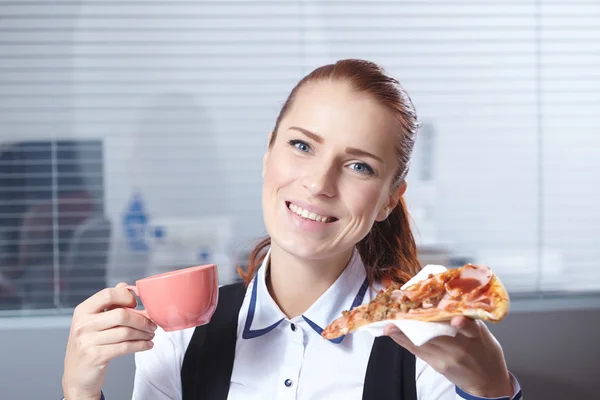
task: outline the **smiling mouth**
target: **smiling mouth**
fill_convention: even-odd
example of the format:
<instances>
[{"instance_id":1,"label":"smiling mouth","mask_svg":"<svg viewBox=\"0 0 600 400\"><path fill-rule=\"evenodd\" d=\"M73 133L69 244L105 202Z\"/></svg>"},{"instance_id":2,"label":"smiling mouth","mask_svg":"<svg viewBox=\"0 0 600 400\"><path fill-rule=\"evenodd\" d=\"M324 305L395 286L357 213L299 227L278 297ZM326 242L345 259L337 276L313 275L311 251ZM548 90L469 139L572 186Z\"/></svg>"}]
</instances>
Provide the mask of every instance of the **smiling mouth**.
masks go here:
<instances>
[{"instance_id":1,"label":"smiling mouth","mask_svg":"<svg viewBox=\"0 0 600 400\"><path fill-rule=\"evenodd\" d=\"M304 209L288 201L286 205L290 211L305 219L323 223L329 223L334 222L338 220L337 218L329 216L324 216Z\"/></svg>"}]
</instances>

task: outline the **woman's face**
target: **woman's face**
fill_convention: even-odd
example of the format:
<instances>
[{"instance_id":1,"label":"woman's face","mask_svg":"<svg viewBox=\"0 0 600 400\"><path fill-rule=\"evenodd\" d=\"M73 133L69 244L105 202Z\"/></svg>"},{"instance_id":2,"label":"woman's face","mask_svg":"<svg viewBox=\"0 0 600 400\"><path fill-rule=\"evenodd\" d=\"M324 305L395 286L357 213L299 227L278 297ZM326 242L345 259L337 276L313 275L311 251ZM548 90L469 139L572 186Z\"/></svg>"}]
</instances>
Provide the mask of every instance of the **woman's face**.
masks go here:
<instances>
[{"instance_id":1,"label":"woman's face","mask_svg":"<svg viewBox=\"0 0 600 400\"><path fill-rule=\"evenodd\" d=\"M272 244L297 257L308 259L323 259L349 251L369 232L375 220L384 220L395 206L406 185L391 192L391 185L398 168L396 156L396 135L398 123L392 112L364 93L358 93L345 83L333 81L321 81L305 85L298 92L294 103L280 123L275 141L264 157L262 198L265 226L272 240Z\"/></svg>"}]
</instances>

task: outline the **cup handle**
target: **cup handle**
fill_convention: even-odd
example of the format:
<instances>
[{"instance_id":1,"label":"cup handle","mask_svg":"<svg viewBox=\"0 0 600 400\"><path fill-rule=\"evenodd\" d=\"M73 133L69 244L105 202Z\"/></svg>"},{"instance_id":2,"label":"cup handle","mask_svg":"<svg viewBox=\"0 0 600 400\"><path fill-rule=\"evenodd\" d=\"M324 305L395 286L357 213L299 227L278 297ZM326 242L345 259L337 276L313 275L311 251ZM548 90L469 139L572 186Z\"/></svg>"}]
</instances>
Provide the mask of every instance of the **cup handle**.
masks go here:
<instances>
[{"instance_id":1,"label":"cup handle","mask_svg":"<svg viewBox=\"0 0 600 400\"><path fill-rule=\"evenodd\" d=\"M133 308L128 308L129 310L139 314L143 316L148 319L151 319L146 310L140 310ZM132 291L139 299L139 294L137 286L133 285L128 285L123 288Z\"/></svg>"}]
</instances>

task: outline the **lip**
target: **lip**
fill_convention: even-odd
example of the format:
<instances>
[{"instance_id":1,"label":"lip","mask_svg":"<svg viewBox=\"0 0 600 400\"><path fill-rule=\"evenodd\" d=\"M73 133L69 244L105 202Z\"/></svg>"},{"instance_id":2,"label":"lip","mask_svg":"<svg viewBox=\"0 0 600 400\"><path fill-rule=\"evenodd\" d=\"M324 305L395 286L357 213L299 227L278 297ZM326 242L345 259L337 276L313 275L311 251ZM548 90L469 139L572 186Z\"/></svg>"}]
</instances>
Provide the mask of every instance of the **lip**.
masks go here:
<instances>
[{"instance_id":1,"label":"lip","mask_svg":"<svg viewBox=\"0 0 600 400\"><path fill-rule=\"evenodd\" d=\"M324 209L306 202L298 200L292 200L288 199L284 201L287 209L288 207L288 203L294 204L312 213L313 213L330 218L332 217L338 220L339 218L332 214L328 211Z\"/></svg>"}]
</instances>

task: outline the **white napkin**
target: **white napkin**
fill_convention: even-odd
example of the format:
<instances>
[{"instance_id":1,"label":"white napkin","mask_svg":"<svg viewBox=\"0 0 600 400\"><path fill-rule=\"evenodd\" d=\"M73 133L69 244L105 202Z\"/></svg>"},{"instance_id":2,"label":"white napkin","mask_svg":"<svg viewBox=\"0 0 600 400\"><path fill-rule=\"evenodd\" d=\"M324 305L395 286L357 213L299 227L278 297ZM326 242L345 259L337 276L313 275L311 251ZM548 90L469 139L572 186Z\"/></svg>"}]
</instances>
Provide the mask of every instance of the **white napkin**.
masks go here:
<instances>
[{"instance_id":1,"label":"white napkin","mask_svg":"<svg viewBox=\"0 0 600 400\"><path fill-rule=\"evenodd\" d=\"M433 338L441 336L456 336L458 330L451 326L449 322L427 322L411 320L397 320L395 321L380 321L360 327L357 331L365 331L376 336L383 336L384 327L390 324L396 325L409 339L415 346L421 346ZM427 278L429 274L435 274L446 271L446 267L439 265L427 265L401 288L404 289L415 283Z\"/></svg>"}]
</instances>

